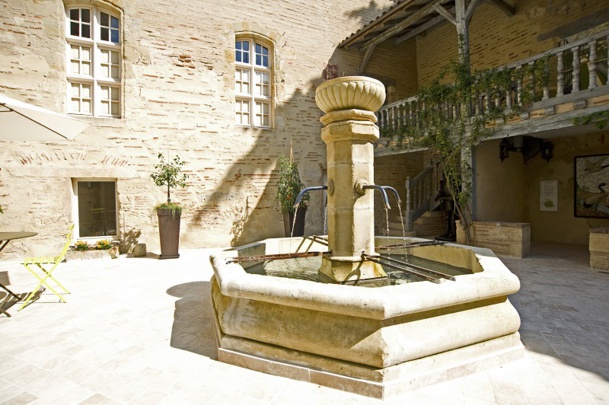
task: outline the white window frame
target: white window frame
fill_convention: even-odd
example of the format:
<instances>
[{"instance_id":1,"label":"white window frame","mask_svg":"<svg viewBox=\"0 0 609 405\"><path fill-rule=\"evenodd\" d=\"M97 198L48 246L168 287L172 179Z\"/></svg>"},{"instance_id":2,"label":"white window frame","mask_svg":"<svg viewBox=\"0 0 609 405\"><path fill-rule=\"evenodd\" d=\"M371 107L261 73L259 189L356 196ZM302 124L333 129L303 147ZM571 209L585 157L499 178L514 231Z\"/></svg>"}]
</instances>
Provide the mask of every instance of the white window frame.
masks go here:
<instances>
[{"instance_id":1,"label":"white window frame","mask_svg":"<svg viewBox=\"0 0 609 405\"><path fill-rule=\"evenodd\" d=\"M235 109L234 113L236 126L268 129L272 128L274 111L274 90L273 69L274 53L273 44L269 41L252 36L239 35L235 39ZM237 54L237 42L247 42L249 45L249 62L238 61ZM261 46L269 52L265 56L268 62L268 66L256 63L256 45ZM248 75L249 82L245 92L241 80ZM264 75L269 79L266 85L258 79ZM267 88L268 94L261 94L257 90Z\"/></svg>"},{"instance_id":2,"label":"white window frame","mask_svg":"<svg viewBox=\"0 0 609 405\"><path fill-rule=\"evenodd\" d=\"M72 185L71 190L71 201L72 221L75 225L73 233L75 239L85 240L89 242L94 243L99 240L106 240L110 239L114 240L119 238L119 218L118 183L117 179L111 178L71 178ZM81 182L110 182L115 184L115 209L116 233L115 235L92 236L82 237L80 235L79 210L79 205L78 184Z\"/></svg>"},{"instance_id":3,"label":"white window frame","mask_svg":"<svg viewBox=\"0 0 609 405\"><path fill-rule=\"evenodd\" d=\"M122 86L121 82L123 73L122 64L122 20L119 14L104 8L87 5L75 5L66 6L66 64L68 113L73 114L99 117L120 118L122 114ZM71 26L70 11L76 9L87 9L90 13L90 26L91 38L87 38L71 35ZM73 66L74 60L72 46L86 47L90 49L89 72L73 72ZM90 111L84 111L80 108L74 108L77 98L73 93L73 85L82 87L87 85L90 90L89 94L90 104ZM118 20L118 28L109 28L109 35L108 40L101 40L101 29L107 27L101 25L101 13L109 15L111 23L113 17ZM116 77L108 77L104 74L104 70L110 70L110 76L116 71ZM110 63L106 62L103 52L108 52L110 57ZM112 42L112 32L118 35L118 42ZM82 58L76 61L82 62ZM105 97L110 93L111 97Z\"/></svg>"}]
</instances>

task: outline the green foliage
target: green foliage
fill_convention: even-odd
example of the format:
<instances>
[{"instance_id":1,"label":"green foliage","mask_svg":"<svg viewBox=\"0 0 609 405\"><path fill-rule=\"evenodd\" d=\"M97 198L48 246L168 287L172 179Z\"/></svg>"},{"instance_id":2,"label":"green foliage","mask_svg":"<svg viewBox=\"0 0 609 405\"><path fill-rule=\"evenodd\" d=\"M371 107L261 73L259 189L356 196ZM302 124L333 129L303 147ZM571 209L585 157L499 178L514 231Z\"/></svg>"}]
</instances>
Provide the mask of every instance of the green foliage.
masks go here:
<instances>
[{"instance_id":1,"label":"green foliage","mask_svg":"<svg viewBox=\"0 0 609 405\"><path fill-rule=\"evenodd\" d=\"M302 182L299 175L297 164L286 157L286 156L281 155L278 162L279 180L277 186L277 190L276 201L279 201L282 213L292 213L295 211L294 206L298 193L306 186ZM310 199L309 195L305 194L302 199L299 206L302 208L306 208Z\"/></svg>"},{"instance_id":2,"label":"green foliage","mask_svg":"<svg viewBox=\"0 0 609 405\"><path fill-rule=\"evenodd\" d=\"M575 118L573 123L576 125L587 125L593 123L600 129L604 129L608 125L609 121L609 110L603 110L605 111L600 111L592 113L583 117Z\"/></svg>"},{"instance_id":3,"label":"green foliage","mask_svg":"<svg viewBox=\"0 0 609 405\"><path fill-rule=\"evenodd\" d=\"M163 153L158 154L159 163L155 167L156 172L152 173L150 176L157 186L167 186L167 204L171 204L171 189L177 187L184 188L187 184L186 182L188 178L187 174L181 173L182 167L186 162L182 161L180 157L176 155L172 161L166 161Z\"/></svg>"},{"instance_id":4,"label":"green foliage","mask_svg":"<svg viewBox=\"0 0 609 405\"><path fill-rule=\"evenodd\" d=\"M96 247L94 247L98 250L107 250L111 248L112 248L113 245L112 245L111 241L107 240L100 240L96 242Z\"/></svg>"},{"instance_id":5,"label":"green foliage","mask_svg":"<svg viewBox=\"0 0 609 405\"><path fill-rule=\"evenodd\" d=\"M177 216L181 215L182 210L182 206L178 204L169 202L165 203L162 203L155 206L154 210L156 211L160 209L164 209L169 210L172 216Z\"/></svg>"},{"instance_id":6,"label":"green foliage","mask_svg":"<svg viewBox=\"0 0 609 405\"><path fill-rule=\"evenodd\" d=\"M75 243L74 250L79 251L86 251L90 250L90 247L86 241L85 241L80 240Z\"/></svg>"},{"instance_id":7,"label":"green foliage","mask_svg":"<svg viewBox=\"0 0 609 405\"><path fill-rule=\"evenodd\" d=\"M497 120L506 120L506 114L516 114L542 98L542 94L537 90L548 84L547 57L517 69L493 69L471 73L468 61L452 61L429 86L421 89L417 95L417 104L411 107L413 114L407 122L403 122L396 128L385 128L380 132L383 137L395 137L399 146L405 148L428 148L433 150L446 181L446 187L452 198L459 216L467 228L471 223L470 201L472 178L468 155L464 160L463 154L469 154L474 146L493 133ZM518 100L511 105L511 110L506 111L508 97L512 99L515 89L519 87ZM484 104L479 104L483 94L486 98Z\"/></svg>"}]
</instances>

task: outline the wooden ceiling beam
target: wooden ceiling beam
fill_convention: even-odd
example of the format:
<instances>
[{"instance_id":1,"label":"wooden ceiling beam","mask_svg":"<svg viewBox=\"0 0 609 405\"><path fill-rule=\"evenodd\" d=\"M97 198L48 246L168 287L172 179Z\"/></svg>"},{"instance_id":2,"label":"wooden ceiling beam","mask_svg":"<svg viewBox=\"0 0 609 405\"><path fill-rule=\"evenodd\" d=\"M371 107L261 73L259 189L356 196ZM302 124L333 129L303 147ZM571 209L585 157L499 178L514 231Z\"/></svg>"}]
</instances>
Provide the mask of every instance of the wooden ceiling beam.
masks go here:
<instances>
[{"instance_id":1,"label":"wooden ceiling beam","mask_svg":"<svg viewBox=\"0 0 609 405\"><path fill-rule=\"evenodd\" d=\"M515 8L507 3L503 0L486 0L487 2L492 4L496 6L502 10L506 15L511 16L515 15Z\"/></svg>"},{"instance_id":2,"label":"wooden ceiling beam","mask_svg":"<svg viewBox=\"0 0 609 405\"><path fill-rule=\"evenodd\" d=\"M358 72L360 75L364 73L370 58L375 48L376 44L372 44L367 48L361 65Z\"/></svg>"},{"instance_id":3,"label":"wooden ceiling beam","mask_svg":"<svg viewBox=\"0 0 609 405\"><path fill-rule=\"evenodd\" d=\"M371 45L380 43L384 41L394 35L398 33L403 29L414 23L423 17L435 11L434 6L443 4L450 0L432 0L430 3L423 7L419 10L403 20L391 28L385 31L381 34L363 44L360 48L366 48Z\"/></svg>"},{"instance_id":4,"label":"wooden ceiling beam","mask_svg":"<svg viewBox=\"0 0 609 405\"><path fill-rule=\"evenodd\" d=\"M447 20L442 16L440 15L433 18L424 24L423 24L418 27L399 37L395 39L395 44L397 45L422 33L423 32L430 30L441 24ZM454 7L447 11L453 15L455 11Z\"/></svg>"},{"instance_id":5,"label":"wooden ceiling beam","mask_svg":"<svg viewBox=\"0 0 609 405\"><path fill-rule=\"evenodd\" d=\"M440 5L435 5L434 8L438 13L439 14L454 25L458 24L457 23L455 16L452 14L442 6Z\"/></svg>"}]
</instances>

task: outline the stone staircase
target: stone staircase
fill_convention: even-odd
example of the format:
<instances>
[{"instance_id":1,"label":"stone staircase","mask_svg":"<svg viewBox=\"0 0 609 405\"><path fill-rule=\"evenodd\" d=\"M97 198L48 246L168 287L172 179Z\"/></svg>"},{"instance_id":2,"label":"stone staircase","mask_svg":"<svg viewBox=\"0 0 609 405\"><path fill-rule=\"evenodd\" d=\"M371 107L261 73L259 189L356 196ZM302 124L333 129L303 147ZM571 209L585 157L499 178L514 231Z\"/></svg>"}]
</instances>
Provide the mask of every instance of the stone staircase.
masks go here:
<instances>
[{"instance_id":1,"label":"stone staircase","mask_svg":"<svg viewBox=\"0 0 609 405\"><path fill-rule=\"evenodd\" d=\"M444 212L437 210L435 211L428 211L426 212L414 222L414 229L411 231L405 231L405 236L427 238L432 239L438 236L444 235L446 233ZM403 231L402 226L400 223L399 217L391 217L389 221L389 232L388 236L403 236ZM377 235L385 235L387 231L385 224L377 224Z\"/></svg>"},{"instance_id":2,"label":"stone staircase","mask_svg":"<svg viewBox=\"0 0 609 405\"><path fill-rule=\"evenodd\" d=\"M400 221L399 213L395 210L389 211L389 221L378 209L375 213L375 235L422 237L431 239L447 234L445 213L441 208L441 199L439 198L441 185L441 174L437 162L434 162L413 178L407 177L405 182L406 198L402 203L403 217L403 225Z\"/></svg>"}]
</instances>

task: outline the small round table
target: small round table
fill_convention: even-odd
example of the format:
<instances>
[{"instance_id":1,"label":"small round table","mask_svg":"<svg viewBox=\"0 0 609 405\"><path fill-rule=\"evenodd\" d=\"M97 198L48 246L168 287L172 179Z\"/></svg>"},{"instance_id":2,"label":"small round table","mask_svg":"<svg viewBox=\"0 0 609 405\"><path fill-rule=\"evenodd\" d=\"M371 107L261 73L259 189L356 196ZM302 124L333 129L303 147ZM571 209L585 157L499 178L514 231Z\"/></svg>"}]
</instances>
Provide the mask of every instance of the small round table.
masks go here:
<instances>
[{"instance_id":1,"label":"small round table","mask_svg":"<svg viewBox=\"0 0 609 405\"><path fill-rule=\"evenodd\" d=\"M0 253L11 240L26 238L31 237L38 234L34 232L0 232ZM5 286L0 282L0 287L6 291L16 299L19 300L19 297L11 291Z\"/></svg>"}]
</instances>

